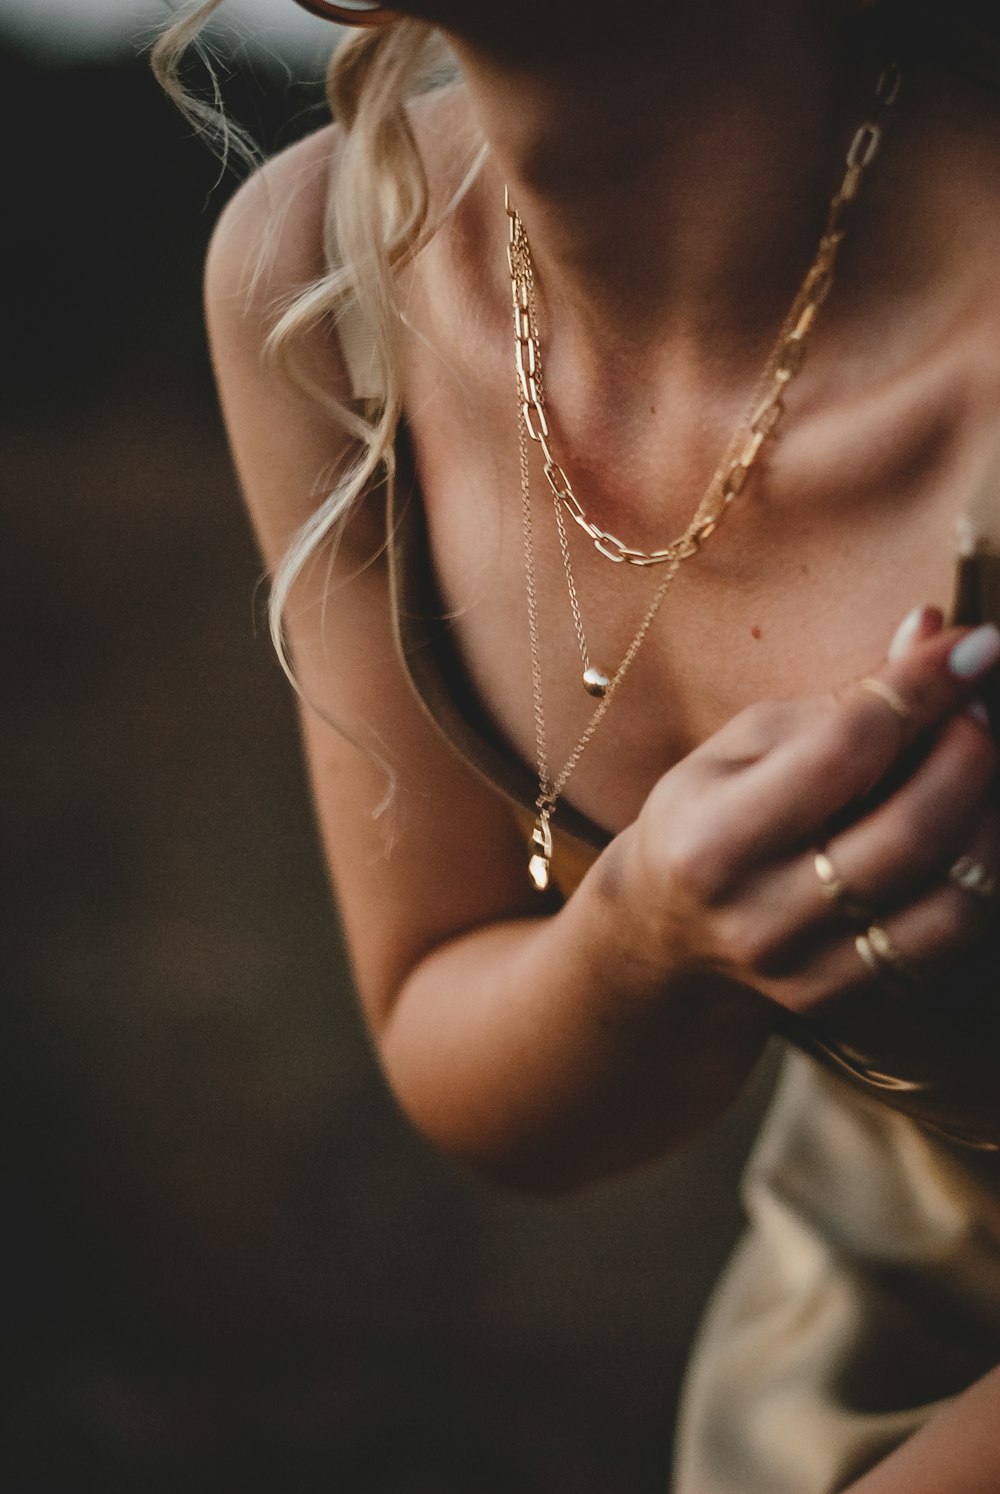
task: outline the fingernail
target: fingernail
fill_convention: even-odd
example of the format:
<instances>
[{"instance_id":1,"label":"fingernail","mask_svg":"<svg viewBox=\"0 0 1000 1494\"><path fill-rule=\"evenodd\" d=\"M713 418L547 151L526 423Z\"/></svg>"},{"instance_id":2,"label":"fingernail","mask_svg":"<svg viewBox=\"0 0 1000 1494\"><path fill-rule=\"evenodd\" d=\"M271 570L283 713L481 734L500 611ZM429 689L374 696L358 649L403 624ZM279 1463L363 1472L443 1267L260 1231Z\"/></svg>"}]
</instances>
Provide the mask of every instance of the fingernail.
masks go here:
<instances>
[{"instance_id":1,"label":"fingernail","mask_svg":"<svg viewBox=\"0 0 1000 1494\"><path fill-rule=\"evenodd\" d=\"M991 623L976 628L957 643L951 651L948 662L951 673L961 679L971 679L986 672L1000 661L1000 630Z\"/></svg>"},{"instance_id":2,"label":"fingernail","mask_svg":"<svg viewBox=\"0 0 1000 1494\"><path fill-rule=\"evenodd\" d=\"M908 650L921 628L926 609L923 605L917 605L906 615L896 631L888 648L887 656L888 662L895 662L903 656Z\"/></svg>"},{"instance_id":3,"label":"fingernail","mask_svg":"<svg viewBox=\"0 0 1000 1494\"><path fill-rule=\"evenodd\" d=\"M966 714L986 730L991 729L991 722L988 710L981 700L974 699L965 706Z\"/></svg>"}]
</instances>

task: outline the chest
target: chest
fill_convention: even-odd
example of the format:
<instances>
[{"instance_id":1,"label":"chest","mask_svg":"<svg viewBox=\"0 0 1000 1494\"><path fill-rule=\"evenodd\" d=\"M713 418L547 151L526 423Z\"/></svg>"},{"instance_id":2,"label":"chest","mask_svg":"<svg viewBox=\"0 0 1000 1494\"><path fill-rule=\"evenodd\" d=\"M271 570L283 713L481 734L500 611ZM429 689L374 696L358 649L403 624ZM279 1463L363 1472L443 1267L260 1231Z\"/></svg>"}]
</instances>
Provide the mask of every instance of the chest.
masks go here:
<instances>
[{"instance_id":1,"label":"chest","mask_svg":"<svg viewBox=\"0 0 1000 1494\"><path fill-rule=\"evenodd\" d=\"M955 529L993 430L942 385L909 400L807 410L766 448L752 480L705 547L663 587L665 571L611 564L569 520L562 543L550 493L536 461L530 471L531 562L526 562L523 495L512 402L498 402L495 420L452 424L447 437L433 420L415 423L415 461L426 511L430 556L453 637L474 693L499 736L529 767L537 765L540 727L550 776L555 779L587 733L596 703L581 685L585 660L612 677L631 650L632 659L610 706L583 749L564 788L566 799L612 832L633 818L658 776L752 701L824 692L877 667L899 620L918 601L949 607L955 580ZM646 456L635 508L645 538L662 519L659 544L675 538L696 504L705 478L695 463L659 468ZM608 527L632 543L620 512ZM636 645L654 602L656 613ZM536 615L533 645L528 611Z\"/></svg>"}]
</instances>

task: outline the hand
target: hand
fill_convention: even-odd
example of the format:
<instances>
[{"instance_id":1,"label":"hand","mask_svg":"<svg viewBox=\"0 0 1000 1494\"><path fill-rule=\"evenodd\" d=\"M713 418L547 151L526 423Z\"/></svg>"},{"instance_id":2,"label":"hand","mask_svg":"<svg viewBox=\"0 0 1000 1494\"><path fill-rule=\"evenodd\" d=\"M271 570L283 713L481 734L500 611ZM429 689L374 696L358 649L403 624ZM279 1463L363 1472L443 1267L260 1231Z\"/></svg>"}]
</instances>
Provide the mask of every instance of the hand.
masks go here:
<instances>
[{"instance_id":1,"label":"hand","mask_svg":"<svg viewBox=\"0 0 1000 1494\"><path fill-rule=\"evenodd\" d=\"M1000 660L1000 633L993 627L942 630L940 615L928 609L905 622L876 681L860 681L831 696L756 705L743 712L660 780L628 835L623 875L648 948L671 967L725 975L796 1012L807 1013L876 984L905 985L909 976L928 982L958 958L982 952L990 923L985 899L956 885L948 873L961 857L1000 876L1000 817L990 798L998 758L988 726L970 703L978 683ZM858 949L870 917L850 904L869 913L889 944ZM821 847L843 889L824 885L815 861Z\"/></svg>"}]
</instances>

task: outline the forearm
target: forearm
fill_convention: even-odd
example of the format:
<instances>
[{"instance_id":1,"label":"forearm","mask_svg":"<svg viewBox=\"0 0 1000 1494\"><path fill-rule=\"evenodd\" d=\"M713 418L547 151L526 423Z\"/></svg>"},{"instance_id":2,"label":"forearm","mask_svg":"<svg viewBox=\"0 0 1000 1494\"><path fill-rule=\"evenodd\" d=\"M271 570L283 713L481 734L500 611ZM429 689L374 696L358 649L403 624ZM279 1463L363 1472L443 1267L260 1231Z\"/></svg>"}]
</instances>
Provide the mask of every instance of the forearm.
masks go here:
<instances>
[{"instance_id":1,"label":"forearm","mask_svg":"<svg viewBox=\"0 0 1000 1494\"><path fill-rule=\"evenodd\" d=\"M383 958L384 985L373 980L366 1000L389 1078L410 1119L440 1145L498 1176L537 1188L567 1186L654 1156L703 1125L729 1103L759 1052L777 1006L804 1016L862 996L873 987L853 934L818 882L808 845L827 844L853 892L872 906L903 904L889 932L914 961L951 959L980 935L980 915L949 881L947 867L970 841L970 826L984 817L996 766L995 746L972 718L958 711L974 683L956 652L972 639L978 657L995 658L998 639L949 631L937 634L884 670L886 689L906 702L905 717L864 686L811 701L765 702L742 713L658 780L634 821L613 840L563 910L549 920L518 920L512 883L477 915L458 916L469 895L449 863L450 897L419 917L405 906L383 906L389 930L405 928L411 936L396 962ZM830 838L829 824L865 798L917 740L931 743L914 773L891 794ZM439 881L432 849L412 859L424 880L398 880L396 895L423 902ZM865 877L873 864L887 863L868 897ZM910 904L915 878L938 889ZM924 904L933 899L936 922L927 933ZM377 948L373 930L362 944Z\"/></svg>"},{"instance_id":2,"label":"forearm","mask_svg":"<svg viewBox=\"0 0 1000 1494\"><path fill-rule=\"evenodd\" d=\"M752 992L714 977L696 977L642 951L642 940L610 884L607 862L599 862L567 904L554 917L503 922L476 930L437 948L413 970L378 1035L382 1060L394 1092L414 1124L440 1146L499 1180L543 1190L568 1187L656 1156L705 1125L731 1102L761 1050L769 1027L764 1002Z\"/></svg>"},{"instance_id":3,"label":"forearm","mask_svg":"<svg viewBox=\"0 0 1000 1494\"><path fill-rule=\"evenodd\" d=\"M849 1487L844 1494L995 1494L1000 1487L1000 1367L986 1375L931 1419L929 1423L869 1473Z\"/></svg>"}]
</instances>

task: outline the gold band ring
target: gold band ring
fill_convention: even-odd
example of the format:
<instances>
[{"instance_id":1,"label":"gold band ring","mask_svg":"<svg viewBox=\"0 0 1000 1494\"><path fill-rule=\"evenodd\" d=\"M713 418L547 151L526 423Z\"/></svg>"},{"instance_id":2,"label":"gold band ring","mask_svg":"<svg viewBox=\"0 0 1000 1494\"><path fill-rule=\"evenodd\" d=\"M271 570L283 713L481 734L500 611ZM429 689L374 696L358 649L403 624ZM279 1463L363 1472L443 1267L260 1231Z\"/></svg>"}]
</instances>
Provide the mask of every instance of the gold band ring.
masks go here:
<instances>
[{"instance_id":1,"label":"gold band ring","mask_svg":"<svg viewBox=\"0 0 1000 1494\"><path fill-rule=\"evenodd\" d=\"M948 872L948 880L958 888L985 902L993 902L997 900L998 890L998 878L988 867L969 856L961 856L951 867Z\"/></svg>"},{"instance_id":2,"label":"gold band ring","mask_svg":"<svg viewBox=\"0 0 1000 1494\"><path fill-rule=\"evenodd\" d=\"M876 696L886 704L902 724L909 726L913 721L913 713L908 703L900 692L883 680L875 677L864 677L858 681L858 688Z\"/></svg>"},{"instance_id":3,"label":"gold band ring","mask_svg":"<svg viewBox=\"0 0 1000 1494\"><path fill-rule=\"evenodd\" d=\"M855 939L855 947L867 970L887 989L897 994L914 990L919 983L914 972L895 948L884 928L874 923L866 931Z\"/></svg>"},{"instance_id":4,"label":"gold band ring","mask_svg":"<svg viewBox=\"0 0 1000 1494\"><path fill-rule=\"evenodd\" d=\"M814 855L813 864L824 897L836 907L838 911L851 921L857 923L870 924L874 918L872 912L855 901L849 889L837 872L828 854L824 851L819 851Z\"/></svg>"}]
</instances>

